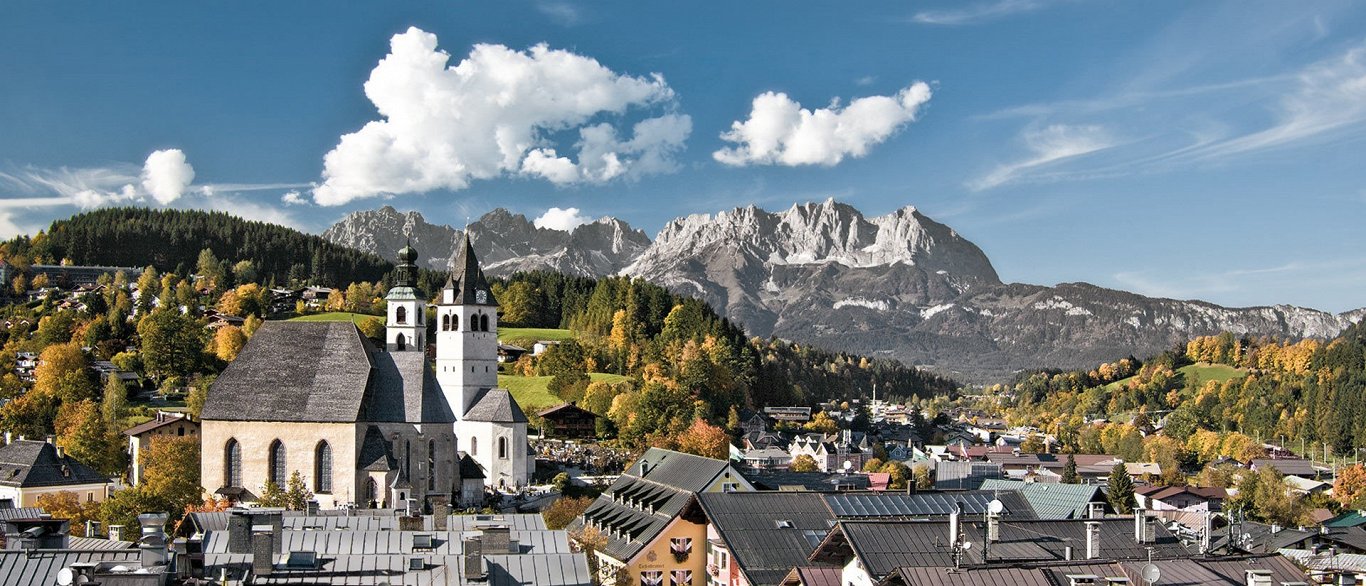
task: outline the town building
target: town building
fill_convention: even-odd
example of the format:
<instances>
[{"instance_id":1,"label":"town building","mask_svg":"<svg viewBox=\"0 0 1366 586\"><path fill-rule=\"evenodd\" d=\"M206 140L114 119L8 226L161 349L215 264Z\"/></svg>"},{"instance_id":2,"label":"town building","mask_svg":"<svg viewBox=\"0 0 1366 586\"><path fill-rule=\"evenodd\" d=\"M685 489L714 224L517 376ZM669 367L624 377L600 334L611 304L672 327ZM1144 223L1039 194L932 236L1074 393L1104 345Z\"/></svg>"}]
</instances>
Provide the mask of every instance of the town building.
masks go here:
<instances>
[{"instance_id":1,"label":"town building","mask_svg":"<svg viewBox=\"0 0 1366 586\"><path fill-rule=\"evenodd\" d=\"M128 452L130 459L130 479L132 486L140 485L144 474L142 451L158 438L188 436L198 438L201 425L186 413L177 413L158 411L153 419L123 431L128 440Z\"/></svg>"},{"instance_id":2,"label":"town building","mask_svg":"<svg viewBox=\"0 0 1366 586\"><path fill-rule=\"evenodd\" d=\"M543 436L560 439L591 439L596 437L596 426L597 416L591 412L578 407L572 402L545 409L537 414L543 421Z\"/></svg>"},{"instance_id":3,"label":"town building","mask_svg":"<svg viewBox=\"0 0 1366 586\"><path fill-rule=\"evenodd\" d=\"M600 582L606 585L662 586L666 580L673 586L703 586L706 579L706 517L693 498L697 493L753 491L753 487L729 462L651 447L635 462L568 527L572 532L591 528L605 538L605 544L596 550Z\"/></svg>"},{"instance_id":4,"label":"town building","mask_svg":"<svg viewBox=\"0 0 1366 586\"><path fill-rule=\"evenodd\" d=\"M111 479L69 456L60 448L46 441L25 440L21 437L0 447L0 500L9 500L15 508L34 507L40 496L71 491L81 502L102 502L111 494L115 487Z\"/></svg>"}]
</instances>

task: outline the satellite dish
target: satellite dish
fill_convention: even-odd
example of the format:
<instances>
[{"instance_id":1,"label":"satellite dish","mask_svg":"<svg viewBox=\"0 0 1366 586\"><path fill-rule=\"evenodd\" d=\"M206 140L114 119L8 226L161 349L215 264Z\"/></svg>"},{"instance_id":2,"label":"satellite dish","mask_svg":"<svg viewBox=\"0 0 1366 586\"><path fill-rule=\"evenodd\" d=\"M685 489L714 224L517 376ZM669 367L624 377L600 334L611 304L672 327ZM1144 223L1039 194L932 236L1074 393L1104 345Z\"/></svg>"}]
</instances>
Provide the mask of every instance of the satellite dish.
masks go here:
<instances>
[{"instance_id":1,"label":"satellite dish","mask_svg":"<svg viewBox=\"0 0 1366 586\"><path fill-rule=\"evenodd\" d=\"M1154 564L1148 562L1142 569L1141 573L1142 577L1149 586L1157 584L1161 577L1160 568Z\"/></svg>"},{"instance_id":2,"label":"satellite dish","mask_svg":"<svg viewBox=\"0 0 1366 586\"><path fill-rule=\"evenodd\" d=\"M851 469L853 465L851 461L846 460L843 464L843 468L846 472Z\"/></svg>"},{"instance_id":3,"label":"satellite dish","mask_svg":"<svg viewBox=\"0 0 1366 586\"><path fill-rule=\"evenodd\" d=\"M988 511L992 514L999 514L1004 511L1004 506L1002 502L994 498L988 505Z\"/></svg>"},{"instance_id":4,"label":"satellite dish","mask_svg":"<svg viewBox=\"0 0 1366 586\"><path fill-rule=\"evenodd\" d=\"M56 580L59 586L70 586L74 584L74 572L69 568L61 568L57 574Z\"/></svg>"},{"instance_id":5,"label":"satellite dish","mask_svg":"<svg viewBox=\"0 0 1366 586\"><path fill-rule=\"evenodd\" d=\"M972 546L972 542L964 542L962 546L963 550L970 550Z\"/></svg>"}]
</instances>

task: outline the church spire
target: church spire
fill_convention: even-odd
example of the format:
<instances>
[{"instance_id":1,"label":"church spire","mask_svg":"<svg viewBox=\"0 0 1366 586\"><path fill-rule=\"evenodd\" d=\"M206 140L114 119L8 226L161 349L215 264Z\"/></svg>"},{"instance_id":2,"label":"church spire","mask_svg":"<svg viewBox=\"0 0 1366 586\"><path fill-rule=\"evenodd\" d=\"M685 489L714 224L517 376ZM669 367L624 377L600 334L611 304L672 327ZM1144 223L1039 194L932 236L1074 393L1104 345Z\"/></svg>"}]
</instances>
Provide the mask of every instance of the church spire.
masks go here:
<instances>
[{"instance_id":1,"label":"church spire","mask_svg":"<svg viewBox=\"0 0 1366 586\"><path fill-rule=\"evenodd\" d=\"M459 250L451 266L450 276L443 287L442 302L446 304L499 306L492 293L488 282L483 273L467 232L463 239L463 245Z\"/></svg>"},{"instance_id":2,"label":"church spire","mask_svg":"<svg viewBox=\"0 0 1366 586\"><path fill-rule=\"evenodd\" d=\"M398 251L397 256L398 263L395 270L394 281L394 287L415 287L417 280L417 272L416 261L418 257L418 252L412 247L410 238L403 248Z\"/></svg>"}]
</instances>

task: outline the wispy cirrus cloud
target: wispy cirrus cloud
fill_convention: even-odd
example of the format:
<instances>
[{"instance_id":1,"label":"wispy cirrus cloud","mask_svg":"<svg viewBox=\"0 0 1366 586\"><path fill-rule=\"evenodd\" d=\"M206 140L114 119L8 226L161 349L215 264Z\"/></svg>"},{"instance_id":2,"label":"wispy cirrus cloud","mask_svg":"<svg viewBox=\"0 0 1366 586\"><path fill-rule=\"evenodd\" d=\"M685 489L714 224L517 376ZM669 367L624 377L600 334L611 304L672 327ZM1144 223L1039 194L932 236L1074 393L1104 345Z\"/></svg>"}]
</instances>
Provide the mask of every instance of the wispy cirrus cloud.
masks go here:
<instances>
[{"instance_id":1,"label":"wispy cirrus cloud","mask_svg":"<svg viewBox=\"0 0 1366 586\"><path fill-rule=\"evenodd\" d=\"M1265 266L1210 271L1206 266L1189 273L1174 272L1169 265L1159 270L1134 270L1115 273L1112 278L1116 284L1126 289L1148 296L1179 299L1223 298L1225 303L1248 305L1257 303L1252 296L1267 299L1288 299L1309 289L1335 287L1345 284L1359 283L1366 278L1366 258L1340 258L1314 261L1298 260Z\"/></svg>"},{"instance_id":2,"label":"wispy cirrus cloud","mask_svg":"<svg viewBox=\"0 0 1366 586\"><path fill-rule=\"evenodd\" d=\"M1118 143L1103 126L1095 125L1071 125L1055 124L1046 127L1026 130L1021 137L1029 152L1026 157L999 166L984 175L967 181L967 187L975 191L980 191L1019 181L1030 179L1037 171L1069 159L1083 156L1113 147Z\"/></svg>"},{"instance_id":3,"label":"wispy cirrus cloud","mask_svg":"<svg viewBox=\"0 0 1366 586\"><path fill-rule=\"evenodd\" d=\"M1005 17L1016 14L1030 12L1044 8L1053 2L1046 0L995 0L974 3L949 9L919 11L909 19L918 24L955 26L976 24Z\"/></svg>"}]
</instances>

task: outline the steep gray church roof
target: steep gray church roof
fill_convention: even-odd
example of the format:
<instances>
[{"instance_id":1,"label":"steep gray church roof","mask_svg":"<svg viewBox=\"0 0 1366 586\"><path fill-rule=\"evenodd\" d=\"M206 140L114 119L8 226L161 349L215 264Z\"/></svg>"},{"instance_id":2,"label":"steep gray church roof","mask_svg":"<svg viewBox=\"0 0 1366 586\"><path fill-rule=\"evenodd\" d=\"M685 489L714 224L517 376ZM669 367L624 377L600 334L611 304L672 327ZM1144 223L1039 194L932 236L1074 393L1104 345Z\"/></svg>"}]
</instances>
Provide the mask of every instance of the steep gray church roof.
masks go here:
<instances>
[{"instance_id":1,"label":"steep gray church roof","mask_svg":"<svg viewBox=\"0 0 1366 586\"><path fill-rule=\"evenodd\" d=\"M465 415L464 420L487 422L506 423L526 423L528 420L518 404L507 390L495 388L483 391Z\"/></svg>"},{"instance_id":2,"label":"steep gray church roof","mask_svg":"<svg viewBox=\"0 0 1366 586\"><path fill-rule=\"evenodd\" d=\"M202 420L316 422L454 422L454 417L420 351L392 353L377 350L351 322L315 322L269 321L262 324L237 357L212 385L202 412Z\"/></svg>"}]
</instances>

